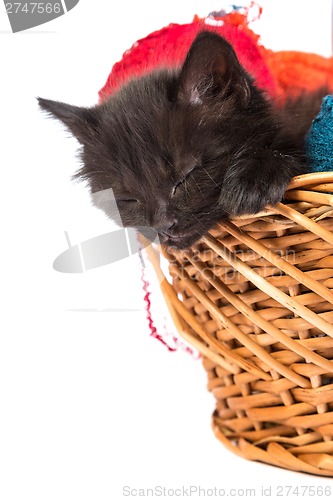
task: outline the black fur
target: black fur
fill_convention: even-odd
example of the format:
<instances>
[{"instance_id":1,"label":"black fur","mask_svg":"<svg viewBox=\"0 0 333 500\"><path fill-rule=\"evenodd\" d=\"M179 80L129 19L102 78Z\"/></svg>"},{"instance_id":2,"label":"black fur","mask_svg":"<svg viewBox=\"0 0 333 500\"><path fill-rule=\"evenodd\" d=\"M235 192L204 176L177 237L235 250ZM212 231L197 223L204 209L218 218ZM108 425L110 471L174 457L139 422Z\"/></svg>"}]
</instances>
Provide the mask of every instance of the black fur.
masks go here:
<instances>
[{"instance_id":1,"label":"black fur","mask_svg":"<svg viewBox=\"0 0 333 500\"><path fill-rule=\"evenodd\" d=\"M319 109L320 97L326 93L323 89L316 97L304 96L279 110L253 83L251 78L240 65L233 49L223 38L210 32L201 32L193 42L183 66L179 71L164 69L130 81L101 105L90 108L82 108L39 98L40 106L65 124L81 143L82 168L77 172L76 178L88 181L92 193L112 188L124 226L140 227L149 226L156 230L162 243L184 248L193 244L221 219L262 210L268 204L274 205L282 199L286 187L293 176L306 172L306 161L303 148L304 136ZM107 216L115 218L114 213L106 208Z\"/></svg>"}]
</instances>

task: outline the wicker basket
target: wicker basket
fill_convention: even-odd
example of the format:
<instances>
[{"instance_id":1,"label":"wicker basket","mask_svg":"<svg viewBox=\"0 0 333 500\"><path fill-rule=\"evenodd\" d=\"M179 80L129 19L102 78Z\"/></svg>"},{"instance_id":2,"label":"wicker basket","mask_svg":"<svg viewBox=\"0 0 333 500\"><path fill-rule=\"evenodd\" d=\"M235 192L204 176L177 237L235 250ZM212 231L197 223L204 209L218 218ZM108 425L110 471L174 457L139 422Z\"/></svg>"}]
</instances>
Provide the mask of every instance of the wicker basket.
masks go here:
<instances>
[{"instance_id":1,"label":"wicker basket","mask_svg":"<svg viewBox=\"0 0 333 500\"><path fill-rule=\"evenodd\" d=\"M222 443L242 457L297 471L333 477L333 314L333 194L333 173L303 175L293 179L286 193L286 202L257 215L222 223L202 239L202 243L187 251L160 250L168 260L172 284L163 276L156 250L148 248L149 256L159 277L165 299L180 334L200 351L208 378L208 388L216 398L216 409L213 415L213 430Z\"/></svg>"}]
</instances>

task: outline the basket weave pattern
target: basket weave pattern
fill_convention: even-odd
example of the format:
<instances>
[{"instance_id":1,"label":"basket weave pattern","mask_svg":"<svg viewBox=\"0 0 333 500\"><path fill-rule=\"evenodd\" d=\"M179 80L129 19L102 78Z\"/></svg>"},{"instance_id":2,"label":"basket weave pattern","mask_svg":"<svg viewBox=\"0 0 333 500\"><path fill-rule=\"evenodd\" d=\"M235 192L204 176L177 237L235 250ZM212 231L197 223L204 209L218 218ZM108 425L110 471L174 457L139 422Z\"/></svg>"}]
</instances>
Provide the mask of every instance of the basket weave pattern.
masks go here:
<instances>
[{"instance_id":1,"label":"basket weave pattern","mask_svg":"<svg viewBox=\"0 0 333 500\"><path fill-rule=\"evenodd\" d=\"M200 244L187 251L161 250L168 260L172 284L163 278L156 255L149 255L160 277L161 287L173 318L181 335L201 352L208 377L208 387L216 399L216 409L213 416L213 428L216 435L228 448L247 459L256 460L294 470L333 477L333 212L333 173L303 175L294 179L286 193L286 202L257 215L222 223L201 240Z\"/></svg>"}]
</instances>

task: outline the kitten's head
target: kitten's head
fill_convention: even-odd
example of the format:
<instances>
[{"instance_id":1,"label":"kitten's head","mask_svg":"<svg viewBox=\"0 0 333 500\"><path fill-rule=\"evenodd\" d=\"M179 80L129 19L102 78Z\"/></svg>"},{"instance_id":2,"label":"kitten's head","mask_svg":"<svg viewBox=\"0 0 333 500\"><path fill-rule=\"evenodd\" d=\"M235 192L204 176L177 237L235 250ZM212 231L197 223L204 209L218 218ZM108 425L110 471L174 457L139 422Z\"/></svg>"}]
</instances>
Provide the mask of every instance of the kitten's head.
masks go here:
<instances>
[{"instance_id":1,"label":"kitten's head","mask_svg":"<svg viewBox=\"0 0 333 500\"><path fill-rule=\"evenodd\" d=\"M39 98L40 106L65 124L81 144L82 167L75 177L88 181L92 193L106 192L112 187L123 225L134 227L148 226L156 230L162 243L184 248L193 244L220 219L247 210L233 191L230 172L246 168L258 121L266 117L268 104L263 96L253 85L250 78L240 65L230 44L214 33L202 32L195 39L180 70L162 70L131 80L103 103L91 108L83 108ZM105 196L97 197L101 201L100 205L110 218L116 218L112 204L108 204Z\"/></svg>"}]
</instances>

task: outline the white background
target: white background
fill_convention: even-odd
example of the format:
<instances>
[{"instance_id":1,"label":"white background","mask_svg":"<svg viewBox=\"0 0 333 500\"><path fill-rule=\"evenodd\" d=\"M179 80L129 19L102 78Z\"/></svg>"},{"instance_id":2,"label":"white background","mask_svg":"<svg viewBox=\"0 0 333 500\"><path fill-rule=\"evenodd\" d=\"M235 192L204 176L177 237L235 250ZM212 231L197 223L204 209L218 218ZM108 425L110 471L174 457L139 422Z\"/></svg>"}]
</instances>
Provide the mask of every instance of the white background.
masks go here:
<instances>
[{"instance_id":1,"label":"white background","mask_svg":"<svg viewBox=\"0 0 333 500\"><path fill-rule=\"evenodd\" d=\"M78 165L75 155L77 145L57 122L46 119L38 110L35 99L38 95L79 105L92 105L112 66L135 41L172 22L187 23L197 13L203 16L227 4L221 0L141 1L114 2L81 0L68 14L43 26L22 33L12 34L2 5L0 12L1 89L0 98L1 142L1 264L0 439L0 500L23 499L101 500L123 498L123 487L146 488L158 485L170 488L194 485L210 488L255 488L259 499L262 487L272 486L272 498L277 485L333 485L330 480L291 472L243 460L225 449L215 438L209 426L215 399L206 391L206 376L199 362L183 352L170 353L158 342L150 337L145 315L138 260L134 258L80 275L59 274L51 268L54 258L66 248L65 230L73 243L110 230L110 224L92 208L85 188L70 181ZM266 46L276 49L294 49L331 55L331 4L329 0L313 1L261 0L265 12L255 26Z\"/></svg>"}]
</instances>

